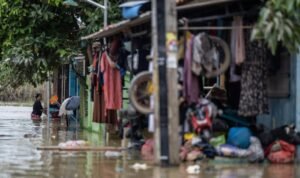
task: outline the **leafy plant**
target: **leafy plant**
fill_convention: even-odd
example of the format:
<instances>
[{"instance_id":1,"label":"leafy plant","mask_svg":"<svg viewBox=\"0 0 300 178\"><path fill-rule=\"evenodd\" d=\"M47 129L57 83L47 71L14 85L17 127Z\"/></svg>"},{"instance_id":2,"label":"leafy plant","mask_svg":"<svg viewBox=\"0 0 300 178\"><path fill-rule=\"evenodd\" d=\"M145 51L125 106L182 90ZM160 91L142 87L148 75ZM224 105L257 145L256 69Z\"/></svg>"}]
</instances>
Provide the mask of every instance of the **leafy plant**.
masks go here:
<instances>
[{"instance_id":1,"label":"leafy plant","mask_svg":"<svg viewBox=\"0 0 300 178\"><path fill-rule=\"evenodd\" d=\"M0 81L0 85L10 84L16 86L26 83L38 84L47 79L47 73L52 71L66 61L68 57L81 51L80 42L80 36L98 31L102 27L103 21L103 11L85 3L80 3L80 7L66 7L62 5L63 0L0 0L0 66L2 74L13 75L16 80L12 82L11 77L5 75ZM117 5L118 1L112 0L109 15L111 22L120 18ZM80 29L77 19L79 16L85 24L85 29Z\"/></svg>"},{"instance_id":2,"label":"leafy plant","mask_svg":"<svg viewBox=\"0 0 300 178\"><path fill-rule=\"evenodd\" d=\"M291 52L298 51L300 43L300 0L268 0L263 8L261 9L259 19L252 32L252 39L261 39L265 40L268 46L271 50L274 55L278 45L280 43L285 47Z\"/></svg>"}]
</instances>

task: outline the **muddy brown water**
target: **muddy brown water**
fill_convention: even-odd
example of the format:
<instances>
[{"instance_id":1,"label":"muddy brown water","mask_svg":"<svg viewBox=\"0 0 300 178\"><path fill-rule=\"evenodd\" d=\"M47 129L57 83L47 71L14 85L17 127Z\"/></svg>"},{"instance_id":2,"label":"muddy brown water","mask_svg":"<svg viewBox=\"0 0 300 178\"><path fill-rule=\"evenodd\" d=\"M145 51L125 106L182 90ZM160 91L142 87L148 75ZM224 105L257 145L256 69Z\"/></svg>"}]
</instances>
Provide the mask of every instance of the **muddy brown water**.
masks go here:
<instances>
[{"instance_id":1,"label":"muddy brown water","mask_svg":"<svg viewBox=\"0 0 300 178\"><path fill-rule=\"evenodd\" d=\"M185 170L188 164L183 164L177 167L165 168L159 168L146 161L142 161L136 153L127 152L120 158L105 158L104 153L86 152L68 152L46 151L38 151L36 148L43 145L56 145L61 142L74 139L81 139L88 140L91 144L99 146L104 144L100 135L83 131L75 132L73 127L68 131L63 125L51 124L48 130L47 121L37 124L32 122L29 116L32 108L22 107L0 107L0 178L42 178L46 177L55 178L203 178L284 178L289 178L300 177L300 171L299 166L295 164L285 165L272 165L267 163L261 164L248 164L245 162L219 159L206 163L201 163L201 172L197 175L188 175ZM135 171L130 167L136 162L149 164L149 168L146 170ZM120 144L118 140L110 140L109 145L115 146Z\"/></svg>"}]
</instances>

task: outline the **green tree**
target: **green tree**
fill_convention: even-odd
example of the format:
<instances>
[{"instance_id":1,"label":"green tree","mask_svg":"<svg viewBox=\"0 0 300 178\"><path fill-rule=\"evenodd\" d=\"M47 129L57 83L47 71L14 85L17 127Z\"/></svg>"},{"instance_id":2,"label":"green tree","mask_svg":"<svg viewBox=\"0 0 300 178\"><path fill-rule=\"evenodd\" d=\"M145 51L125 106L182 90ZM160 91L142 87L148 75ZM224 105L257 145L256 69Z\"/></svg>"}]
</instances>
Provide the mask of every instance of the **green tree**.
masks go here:
<instances>
[{"instance_id":1,"label":"green tree","mask_svg":"<svg viewBox=\"0 0 300 178\"><path fill-rule=\"evenodd\" d=\"M0 0L0 67L10 75L5 75L0 81L2 86L9 84L17 86L27 82L34 84L44 81L47 77L47 72L56 68L68 59L68 56L80 52L80 36L95 32L99 30L103 23L103 14L101 10L87 4L81 3L79 7L66 7L62 5L63 0L10 0ZM117 4L118 0L111 1L111 7L109 13L110 21L118 20L119 16ZM85 24L85 29L79 29L78 18L81 18ZM16 80L11 80L12 76Z\"/></svg>"},{"instance_id":2,"label":"green tree","mask_svg":"<svg viewBox=\"0 0 300 178\"><path fill-rule=\"evenodd\" d=\"M274 55L276 50L279 43L280 43L285 47L291 52L298 51L300 43L300 0L268 0L265 5L260 12L260 16L256 25L252 33L252 39L261 39L265 40L268 46L271 50Z\"/></svg>"}]
</instances>

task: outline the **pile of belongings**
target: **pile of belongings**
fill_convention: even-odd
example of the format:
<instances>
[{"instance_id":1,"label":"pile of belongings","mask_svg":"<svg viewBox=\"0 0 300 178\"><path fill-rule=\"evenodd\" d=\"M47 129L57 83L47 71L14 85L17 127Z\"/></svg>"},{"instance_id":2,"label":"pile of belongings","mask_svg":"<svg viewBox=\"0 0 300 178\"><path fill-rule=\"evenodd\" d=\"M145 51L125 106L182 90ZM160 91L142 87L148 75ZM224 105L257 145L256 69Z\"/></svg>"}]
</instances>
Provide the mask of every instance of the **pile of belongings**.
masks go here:
<instances>
[{"instance_id":1,"label":"pile of belongings","mask_svg":"<svg viewBox=\"0 0 300 178\"><path fill-rule=\"evenodd\" d=\"M225 157L244 158L248 159L248 161L252 163L257 162L262 162L264 159L264 152L261 144L259 139L257 137L253 136L249 128L243 127L234 127L229 130L226 144L219 145L216 149L218 157L219 156Z\"/></svg>"},{"instance_id":2,"label":"pile of belongings","mask_svg":"<svg viewBox=\"0 0 300 178\"><path fill-rule=\"evenodd\" d=\"M84 147L89 146L89 143L87 141L81 140L72 140L65 142L61 143L60 142L58 146L61 148L80 148Z\"/></svg>"},{"instance_id":3,"label":"pile of belongings","mask_svg":"<svg viewBox=\"0 0 300 178\"><path fill-rule=\"evenodd\" d=\"M265 131L261 133L258 135L259 139L260 139L265 151L264 151L266 156L271 163L289 163L293 162L295 157L296 147L295 145L299 145L300 143L300 133L295 131L295 126L293 125L285 125L278 128L274 129L270 131Z\"/></svg>"},{"instance_id":4,"label":"pile of belongings","mask_svg":"<svg viewBox=\"0 0 300 178\"><path fill-rule=\"evenodd\" d=\"M183 161L195 161L200 160L206 158L213 158L216 156L232 158L243 158L247 159L250 163L261 162L264 160L264 151L259 139L257 137L253 136L249 128L243 127L234 127L229 130L226 140L225 135L220 135L211 139L210 139L209 143L203 142L200 137L195 136L191 139L185 142L184 146L180 149L180 159Z\"/></svg>"},{"instance_id":5,"label":"pile of belongings","mask_svg":"<svg viewBox=\"0 0 300 178\"><path fill-rule=\"evenodd\" d=\"M227 134L227 138L225 135L220 135L216 137L210 139L209 143L204 142L202 139L195 135L193 136L189 136L189 138L182 147L180 151L180 157L182 161L195 161L200 160L206 158L214 158L215 156L231 158L236 158L247 159L251 163L263 162L266 157L270 163L292 163L295 159L296 149L296 145L300 145L300 133L295 131L295 125L284 125L284 126L274 129L270 131L261 131L259 132L251 130L247 127L234 127L230 128ZM257 134L255 137L253 133Z\"/></svg>"},{"instance_id":6,"label":"pile of belongings","mask_svg":"<svg viewBox=\"0 0 300 178\"><path fill-rule=\"evenodd\" d=\"M184 145L181 147L180 152L180 159L183 161L194 161L201 160L207 158L214 158L216 155L216 151L214 147L210 144L205 142L200 138L195 135L190 140L186 141Z\"/></svg>"}]
</instances>

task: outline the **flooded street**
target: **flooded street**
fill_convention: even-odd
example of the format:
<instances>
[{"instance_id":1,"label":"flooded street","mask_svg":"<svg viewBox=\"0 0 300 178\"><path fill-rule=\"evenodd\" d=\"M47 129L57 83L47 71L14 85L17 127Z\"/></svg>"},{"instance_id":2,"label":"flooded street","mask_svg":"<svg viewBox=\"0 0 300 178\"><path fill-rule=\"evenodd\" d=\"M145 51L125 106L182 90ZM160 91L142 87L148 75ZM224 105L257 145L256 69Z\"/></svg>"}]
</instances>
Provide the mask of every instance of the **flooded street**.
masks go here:
<instances>
[{"instance_id":1,"label":"flooded street","mask_svg":"<svg viewBox=\"0 0 300 178\"><path fill-rule=\"evenodd\" d=\"M129 167L137 162L143 163L135 154L125 153L124 156L118 159L114 158L106 158L103 153L89 152L69 152L47 151L37 151L37 146L56 145L59 143L77 138L78 139L88 140L93 145L104 145L100 136L93 133L68 131L63 127L58 125L52 124L50 130L47 129L46 121L39 124L34 124L30 119L31 108L23 107L0 107L0 178L16 178L20 177L37 178L47 177L54 178L146 178L194 178L198 177L215 178L292 178L300 176L300 171L299 166L293 165L271 165L267 163L251 165L246 163L241 163L237 161L218 159L208 163L201 165L201 170L199 175L188 175L185 170L187 165L181 165L180 167L164 168L164 169L152 166L148 161L149 169L139 171L135 171ZM111 141L110 145L118 145L120 141Z\"/></svg>"}]
</instances>

